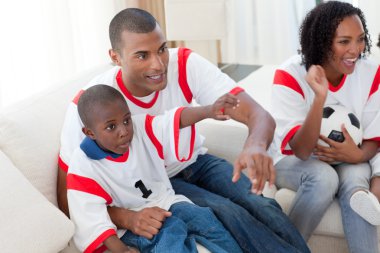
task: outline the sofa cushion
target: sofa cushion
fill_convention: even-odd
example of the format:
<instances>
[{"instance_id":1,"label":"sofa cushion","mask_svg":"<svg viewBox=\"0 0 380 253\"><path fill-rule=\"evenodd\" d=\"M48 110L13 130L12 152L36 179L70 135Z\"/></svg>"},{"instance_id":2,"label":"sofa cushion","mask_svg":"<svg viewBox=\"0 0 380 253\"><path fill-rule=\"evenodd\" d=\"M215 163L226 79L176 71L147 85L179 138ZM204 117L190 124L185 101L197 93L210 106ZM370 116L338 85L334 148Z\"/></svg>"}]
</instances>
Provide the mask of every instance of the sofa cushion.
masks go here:
<instances>
[{"instance_id":1,"label":"sofa cushion","mask_svg":"<svg viewBox=\"0 0 380 253\"><path fill-rule=\"evenodd\" d=\"M41 93L3 110L0 114L0 148L10 159L28 180L51 202L56 205L56 195L57 163L60 139L60 133L67 107L70 101L81 88L86 85L88 81L96 75L112 67L110 63L93 69L70 81L66 81L53 87L45 92Z\"/></svg>"},{"instance_id":2,"label":"sofa cushion","mask_svg":"<svg viewBox=\"0 0 380 253\"><path fill-rule=\"evenodd\" d=\"M60 211L32 186L31 184L20 172L5 155L1 150L0 153L0 197L1 201L0 210L0 237L3 241L1 248L1 252L26 252L45 253L57 252L67 246L67 244L74 232L74 224Z\"/></svg>"}]
</instances>

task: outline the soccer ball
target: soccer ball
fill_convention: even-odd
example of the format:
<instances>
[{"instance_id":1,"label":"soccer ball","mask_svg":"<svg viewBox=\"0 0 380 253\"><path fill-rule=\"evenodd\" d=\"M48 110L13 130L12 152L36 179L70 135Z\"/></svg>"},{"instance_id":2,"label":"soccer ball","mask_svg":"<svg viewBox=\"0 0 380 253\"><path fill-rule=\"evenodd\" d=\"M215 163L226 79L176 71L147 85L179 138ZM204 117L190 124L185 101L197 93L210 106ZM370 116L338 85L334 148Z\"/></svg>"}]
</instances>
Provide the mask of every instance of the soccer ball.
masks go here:
<instances>
[{"instance_id":1,"label":"soccer ball","mask_svg":"<svg viewBox=\"0 0 380 253\"><path fill-rule=\"evenodd\" d=\"M325 136L335 141L339 142L343 142L345 138L344 137L341 129L341 125L344 124L348 132L357 146L362 143L362 130L360 122L356 116L350 111L346 108L340 105L329 105L324 107L320 133ZM328 147L329 145L325 142L319 139L317 144Z\"/></svg>"}]
</instances>

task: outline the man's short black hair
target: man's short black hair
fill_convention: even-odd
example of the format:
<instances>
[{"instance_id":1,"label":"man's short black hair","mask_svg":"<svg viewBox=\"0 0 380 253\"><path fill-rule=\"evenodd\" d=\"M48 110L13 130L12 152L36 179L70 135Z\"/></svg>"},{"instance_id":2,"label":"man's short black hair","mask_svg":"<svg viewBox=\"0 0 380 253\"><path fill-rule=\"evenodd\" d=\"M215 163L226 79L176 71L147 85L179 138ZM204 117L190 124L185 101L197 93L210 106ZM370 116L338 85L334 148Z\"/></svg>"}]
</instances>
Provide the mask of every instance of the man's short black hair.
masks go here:
<instances>
[{"instance_id":1,"label":"man's short black hair","mask_svg":"<svg viewBox=\"0 0 380 253\"><path fill-rule=\"evenodd\" d=\"M99 109L98 105L102 106L106 106L117 101L123 101L126 105L126 100L120 92L114 88L110 86L102 84L98 84L100 85L95 85L85 90L79 99L78 103L78 107L77 107L79 115L85 127L91 127L93 122L92 121L92 116L96 113L95 109Z\"/></svg>"},{"instance_id":2,"label":"man's short black hair","mask_svg":"<svg viewBox=\"0 0 380 253\"><path fill-rule=\"evenodd\" d=\"M332 53L332 43L338 26L343 19L350 16L357 15L360 19L364 29L365 35L365 45L364 54L370 53L371 43L370 36L369 36L364 15L361 10L348 3L336 1L330 1L320 4L310 11L305 18L299 30L302 60L307 69L314 64L322 65L322 64L327 62Z\"/></svg>"},{"instance_id":3,"label":"man's short black hair","mask_svg":"<svg viewBox=\"0 0 380 253\"><path fill-rule=\"evenodd\" d=\"M144 10L136 8L128 8L121 11L114 17L110 23L109 28L109 34L111 45L114 50L119 51L121 47L122 43L122 39L121 38L122 32L126 30L130 32L137 33L147 33L151 32L156 28L157 22L155 18L148 12Z\"/></svg>"}]
</instances>

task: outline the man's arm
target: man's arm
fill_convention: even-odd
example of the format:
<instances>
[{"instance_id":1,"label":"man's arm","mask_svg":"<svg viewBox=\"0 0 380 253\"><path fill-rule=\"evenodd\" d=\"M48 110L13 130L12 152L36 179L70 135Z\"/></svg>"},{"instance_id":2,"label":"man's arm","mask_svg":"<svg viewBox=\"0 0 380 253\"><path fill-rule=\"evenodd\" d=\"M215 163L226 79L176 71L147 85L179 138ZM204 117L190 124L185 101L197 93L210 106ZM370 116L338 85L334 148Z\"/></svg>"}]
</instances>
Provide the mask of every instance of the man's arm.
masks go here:
<instances>
[{"instance_id":1,"label":"man's arm","mask_svg":"<svg viewBox=\"0 0 380 253\"><path fill-rule=\"evenodd\" d=\"M67 215L67 217L70 217L69 212L67 196L67 189L66 178L67 174L64 169L59 166L61 165L58 165L57 182L57 197L58 205L59 209Z\"/></svg>"},{"instance_id":2,"label":"man's arm","mask_svg":"<svg viewBox=\"0 0 380 253\"><path fill-rule=\"evenodd\" d=\"M272 158L268 155L267 150L273 138L275 127L275 122L271 115L249 96L246 92L242 91L236 95L240 102L238 107L234 110L231 108L226 108L225 113L235 120L244 124L248 127L248 136L246 140L242 151L235 162L234 165L233 181L236 182L240 177L242 170L246 168L248 169L248 176L252 183L252 193L261 194L267 179L271 185L274 184L275 178L275 170L273 164Z\"/></svg>"}]
</instances>

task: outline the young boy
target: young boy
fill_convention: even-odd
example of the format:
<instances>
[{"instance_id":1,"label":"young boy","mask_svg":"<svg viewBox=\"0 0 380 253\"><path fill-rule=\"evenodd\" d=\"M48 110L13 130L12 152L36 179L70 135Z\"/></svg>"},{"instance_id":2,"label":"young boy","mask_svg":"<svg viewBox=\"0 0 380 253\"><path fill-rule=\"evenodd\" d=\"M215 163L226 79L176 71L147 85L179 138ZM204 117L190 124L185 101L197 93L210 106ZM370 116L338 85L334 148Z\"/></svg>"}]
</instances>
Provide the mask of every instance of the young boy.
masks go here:
<instances>
[{"instance_id":1,"label":"young boy","mask_svg":"<svg viewBox=\"0 0 380 253\"><path fill-rule=\"evenodd\" d=\"M233 95L227 94L219 98L213 105L190 108L177 108L167 112L163 116L138 115L131 118L131 113L123 96L116 89L106 85L96 85L84 91L78 102L78 111L84 126L82 130L86 137L76 150L70 162L67 178L68 197L70 216L76 225L75 242L81 251L90 252L107 247L111 252L133 252L126 244L137 248L142 252L196 252L196 241L213 252L241 252L237 243L209 209L197 206L184 196L175 194L166 173L165 167L177 161L185 161L191 158L194 145L198 145L199 137L195 132L194 123L206 118L213 118L221 120L230 118L223 113L225 108L233 108L238 106L238 99ZM121 229L116 229L107 212L107 206L123 207L135 211L156 207L169 214L158 233L150 240ZM181 158L184 153L187 158Z\"/></svg>"}]
</instances>

